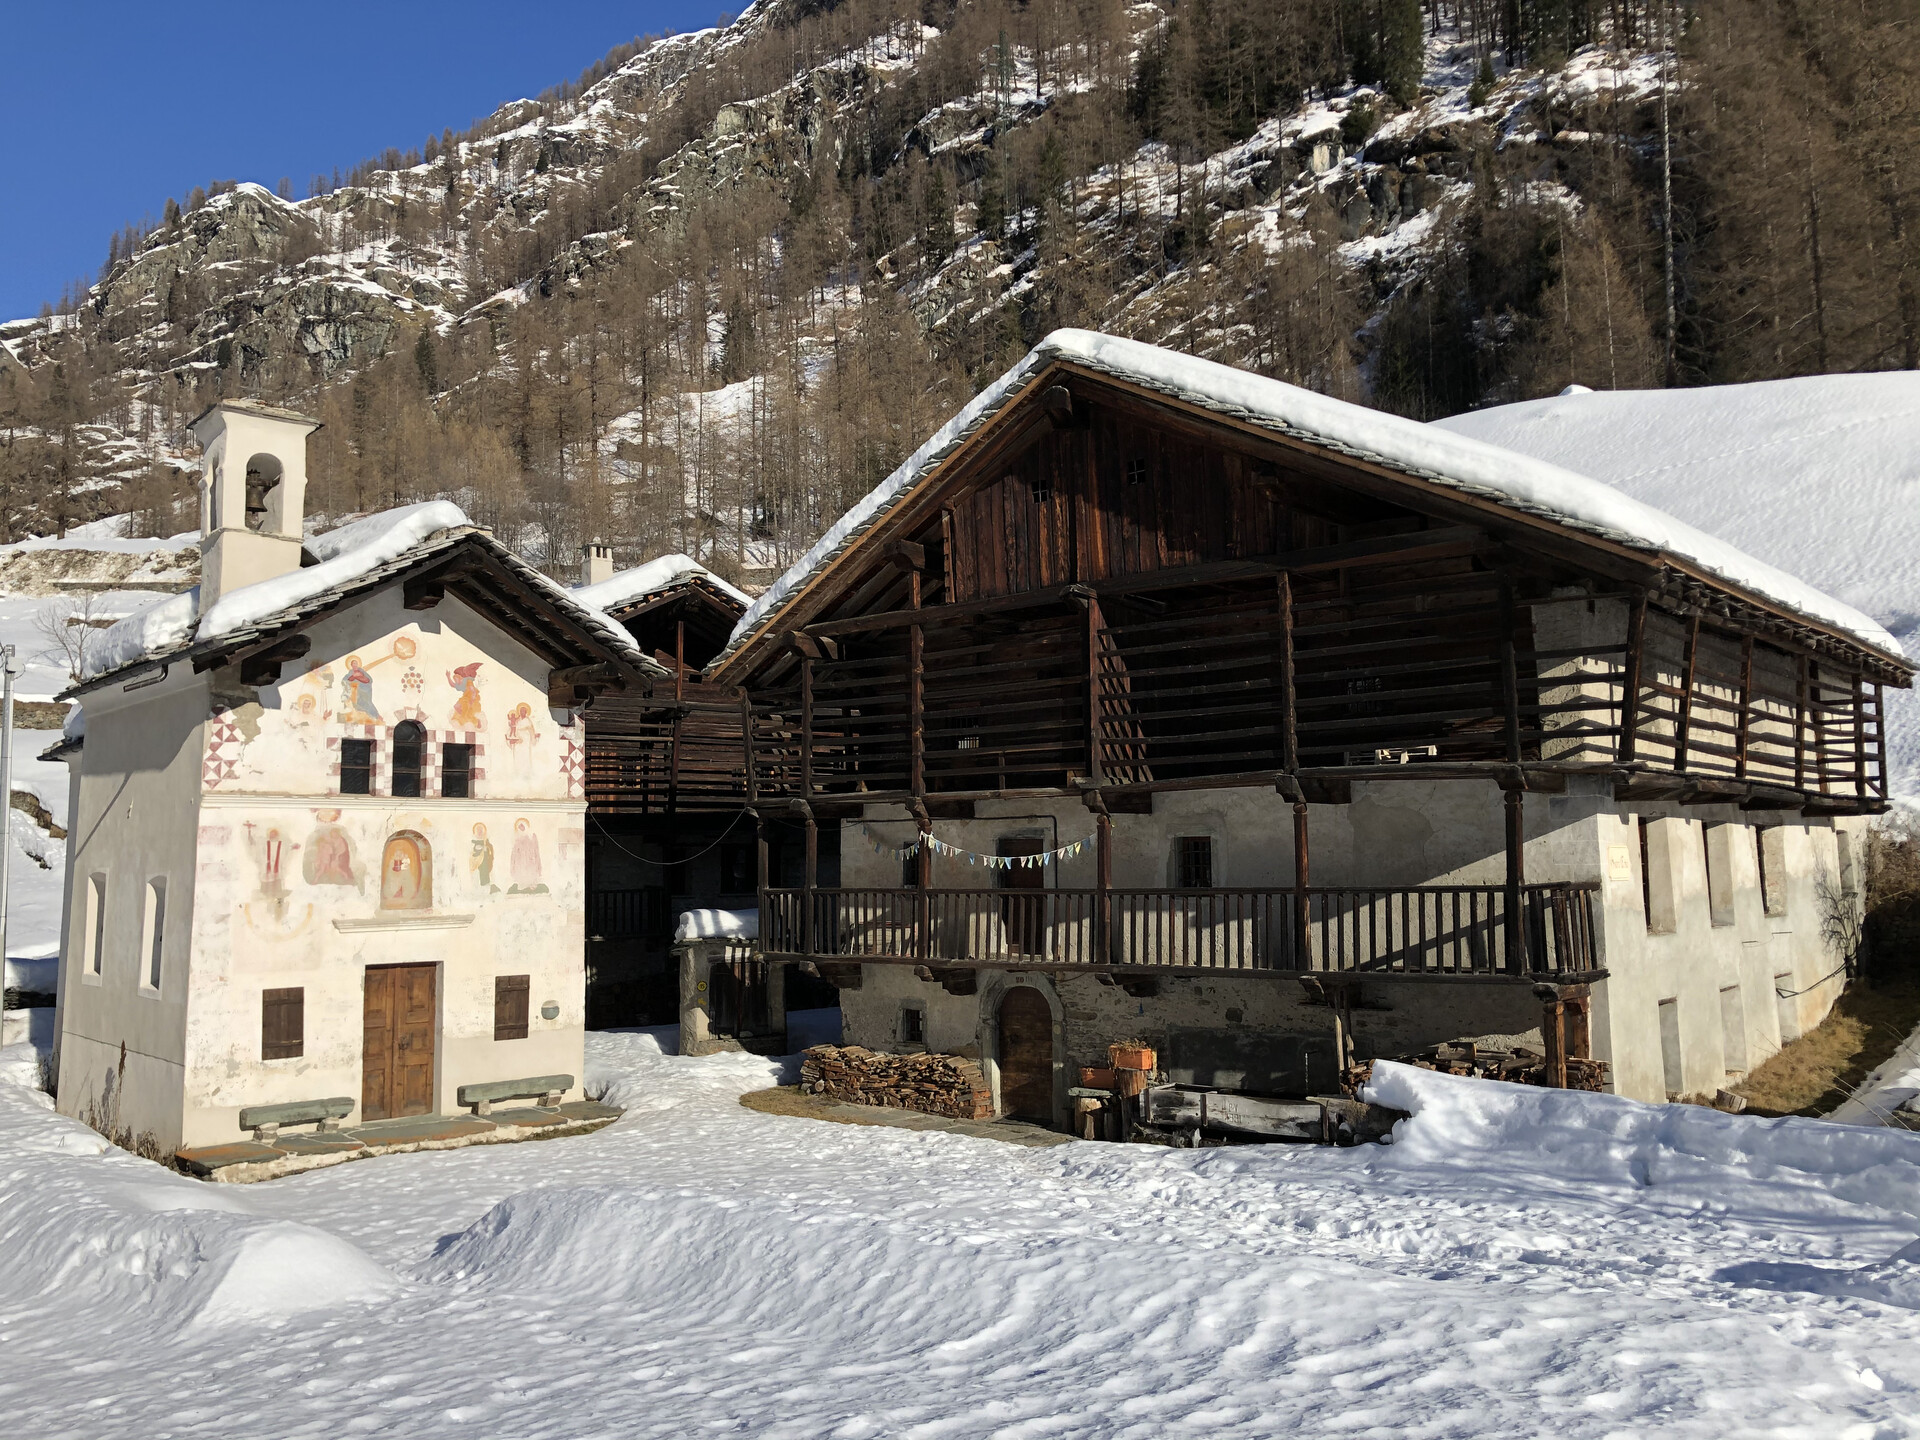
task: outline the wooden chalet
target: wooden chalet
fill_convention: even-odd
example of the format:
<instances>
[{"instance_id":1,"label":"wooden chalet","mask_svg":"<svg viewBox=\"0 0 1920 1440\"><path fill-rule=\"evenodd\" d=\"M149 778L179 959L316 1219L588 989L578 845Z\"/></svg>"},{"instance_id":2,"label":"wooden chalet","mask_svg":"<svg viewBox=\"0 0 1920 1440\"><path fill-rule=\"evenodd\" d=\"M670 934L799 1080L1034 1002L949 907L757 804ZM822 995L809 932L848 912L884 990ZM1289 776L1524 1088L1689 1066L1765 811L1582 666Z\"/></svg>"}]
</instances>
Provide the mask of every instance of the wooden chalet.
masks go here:
<instances>
[{"instance_id":1,"label":"wooden chalet","mask_svg":"<svg viewBox=\"0 0 1920 1440\"><path fill-rule=\"evenodd\" d=\"M1050 995L1074 975L1110 996L1151 997L1175 979L1304 980L1350 998L1361 992L1326 982L1474 982L1528 996L1543 982L1585 1011L1589 991L1625 963L1640 978L1616 988L1611 1037L1595 1040L1632 1091L1725 1069L1731 1039L1697 1063L1643 1048L1668 984L1651 938L1658 889L1655 852L1713 826L1739 829L1738 876L1767 866L1770 826L1810 837L1790 854L1844 858L1859 819L1887 807L1883 696L1914 673L1895 643L1863 616L1595 482L1471 441L1239 372L1104 335L1054 335L936 436L759 602L698 682L678 666L671 710L657 704L615 737L590 733L590 795L599 814L737 808L743 799L761 821L761 949L768 960L814 965L850 989L892 966L956 998L975 993L986 971L1036 980ZM1406 1004L1380 1043L1419 1039L1408 1009L1433 1009L1435 1026L1472 1028L1455 1007ZM1099 1062L1073 1053L1071 1007L1055 1006L1055 1067ZM820 832L844 829L844 882L819 869ZM780 826L799 833L798 868L766 858ZM1692 860L1672 860L1679 910L1691 915Z\"/></svg>"}]
</instances>

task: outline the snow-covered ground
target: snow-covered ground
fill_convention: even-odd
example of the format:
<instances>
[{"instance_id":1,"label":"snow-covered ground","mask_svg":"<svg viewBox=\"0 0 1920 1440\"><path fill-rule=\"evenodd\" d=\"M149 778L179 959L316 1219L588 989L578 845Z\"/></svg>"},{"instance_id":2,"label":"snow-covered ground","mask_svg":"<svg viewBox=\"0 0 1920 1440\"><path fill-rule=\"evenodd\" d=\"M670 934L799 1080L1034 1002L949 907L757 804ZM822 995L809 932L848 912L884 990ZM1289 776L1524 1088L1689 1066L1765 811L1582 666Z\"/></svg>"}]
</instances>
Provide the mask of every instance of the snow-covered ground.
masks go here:
<instances>
[{"instance_id":1,"label":"snow-covered ground","mask_svg":"<svg viewBox=\"0 0 1920 1440\"><path fill-rule=\"evenodd\" d=\"M590 1138L370 1160L245 1189L200 1185L114 1151L16 1084L0 1084L0 1432L32 1437L222 1435L941 1437L1529 1436L1894 1437L1920 1431L1920 1265L1895 1257L1920 1232L1920 1134L1769 1120L1400 1071L1382 1073L1383 1098L1416 1110L1392 1147L1180 1150L1081 1143L1040 1152L947 1134L843 1126L745 1111L735 1097L781 1076L783 1064L742 1055L670 1058L671 1031L592 1035L588 1072L629 1114Z\"/></svg>"}]
</instances>

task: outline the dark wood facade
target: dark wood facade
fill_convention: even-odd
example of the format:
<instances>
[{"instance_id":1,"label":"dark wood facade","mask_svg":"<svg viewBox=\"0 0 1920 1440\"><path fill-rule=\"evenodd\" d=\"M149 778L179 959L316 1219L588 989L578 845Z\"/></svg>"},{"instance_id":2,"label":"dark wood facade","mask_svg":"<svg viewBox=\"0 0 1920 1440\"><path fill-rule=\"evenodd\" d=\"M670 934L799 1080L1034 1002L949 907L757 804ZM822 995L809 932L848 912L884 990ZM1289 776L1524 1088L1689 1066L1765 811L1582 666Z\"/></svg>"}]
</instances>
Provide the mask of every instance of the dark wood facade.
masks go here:
<instances>
[{"instance_id":1,"label":"dark wood facade","mask_svg":"<svg viewBox=\"0 0 1920 1440\"><path fill-rule=\"evenodd\" d=\"M1459 489L1137 389L1110 377L1056 364L789 599L770 623L707 676L723 694L746 694L734 740L747 804L816 824L892 803L930 823L991 799L1077 795L1097 817L1102 881L1080 901L1052 891L1048 905L1085 904L1073 952L1043 962L1124 972L1137 967L1121 937L1162 902L1146 891L1117 906L1105 875L1111 816L1150 809L1155 791L1267 786L1294 803L1299 867L1288 891L1221 893L1212 903L1238 914L1270 907L1245 933L1267 935L1246 967L1284 973L1360 967L1439 976L1579 974L1591 969L1589 885L1528 886L1523 871L1519 796L1589 776L1619 797L1844 814L1886 807L1882 693L1912 679L1905 662L1689 566ZM1354 781L1478 777L1508 792L1507 884L1400 892L1389 943L1330 936L1354 905L1308 884L1306 805L1343 802ZM935 955L929 948L939 896L922 886L849 901L808 881L762 894L768 952L811 960L1007 963L1007 954ZM951 904L981 909L978 892L955 892ZM895 937L849 949L852 932ZM1192 968L1240 964L1211 954Z\"/></svg>"}]
</instances>

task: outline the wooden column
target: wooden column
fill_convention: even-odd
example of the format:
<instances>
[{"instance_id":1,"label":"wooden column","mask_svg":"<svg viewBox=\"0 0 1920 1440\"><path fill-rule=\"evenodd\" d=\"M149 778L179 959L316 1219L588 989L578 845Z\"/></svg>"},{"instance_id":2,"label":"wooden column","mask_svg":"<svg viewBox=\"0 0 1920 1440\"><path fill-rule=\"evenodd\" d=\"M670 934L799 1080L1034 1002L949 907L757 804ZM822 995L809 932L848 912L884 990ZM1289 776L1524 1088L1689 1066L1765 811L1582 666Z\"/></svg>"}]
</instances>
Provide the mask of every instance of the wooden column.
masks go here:
<instances>
[{"instance_id":1,"label":"wooden column","mask_svg":"<svg viewBox=\"0 0 1920 1440\"><path fill-rule=\"evenodd\" d=\"M1887 729L1885 714L1883 685L1879 682L1874 683L1874 699L1878 769L1878 792L1883 799L1889 792L1887 764Z\"/></svg>"},{"instance_id":2,"label":"wooden column","mask_svg":"<svg viewBox=\"0 0 1920 1440\"><path fill-rule=\"evenodd\" d=\"M1565 1007L1564 1048L1567 1059L1591 1060L1591 992L1587 984L1560 987L1560 997Z\"/></svg>"},{"instance_id":3,"label":"wooden column","mask_svg":"<svg viewBox=\"0 0 1920 1440\"><path fill-rule=\"evenodd\" d=\"M1565 1003L1555 996L1543 1001L1542 1014L1542 1026L1545 1054L1545 1085L1550 1088L1565 1089L1567 1084L1567 1050L1564 1033Z\"/></svg>"},{"instance_id":4,"label":"wooden column","mask_svg":"<svg viewBox=\"0 0 1920 1440\"><path fill-rule=\"evenodd\" d=\"M1863 798L1868 794L1867 777L1865 721L1865 698L1863 677L1856 671L1852 678L1852 702L1854 713L1855 763L1855 787L1856 795Z\"/></svg>"},{"instance_id":5,"label":"wooden column","mask_svg":"<svg viewBox=\"0 0 1920 1440\"><path fill-rule=\"evenodd\" d=\"M1302 970L1312 970L1311 917L1309 886L1309 843L1308 806L1304 800L1296 800L1293 805L1294 865L1294 928L1295 966Z\"/></svg>"},{"instance_id":6,"label":"wooden column","mask_svg":"<svg viewBox=\"0 0 1920 1440\"><path fill-rule=\"evenodd\" d=\"M1101 642L1102 616L1097 596L1089 596L1086 608L1086 647L1088 674L1087 706L1088 714L1088 778L1096 785L1104 783L1104 724L1101 679Z\"/></svg>"},{"instance_id":7,"label":"wooden column","mask_svg":"<svg viewBox=\"0 0 1920 1440\"><path fill-rule=\"evenodd\" d=\"M910 753L909 790L916 798L925 795L924 664L924 631L917 619L908 629L908 696ZM922 606L920 571L916 569L909 572L909 605L916 613Z\"/></svg>"},{"instance_id":8,"label":"wooden column","mask_svg":"<svg viewBox=\"0 0 1920 1440\"><path fill-rule=\"evenodd\" d=\"M1516 649L1513 639L1515 619L1511 586L1503 583L1500 592L1500 607L1502 630L1499 654L1501 696L1504 724L1506 759L1517 766L1522 760L1520 731Z\"/></svg>"},{"instance_id":9,"label":"wooden column","mask_svg":"<svg viewBox=\"0 0 1920 1440\"><path fill-rule=\"evenodd\" d=\"M1685 647L1681 699L1676 728L1674 770L1684 773L1689 770L1690 729L1697 670L1700 617L1697 612L1690 618Z\"/></svg>"},{"instance_id":10,"label":"wooden column","mask_svg":"<svg viewBox=\"0 0 1920 1440\"><path fill-rule=\"evenodd\" d=\"M1740 706L1737 727L1735 775L1737 779L1745 779L1748 775L1752 700L1753 638L1747 635L1742 642L1740 689Z\"/></svg>"},{"instance_id":11,"label":"wooden column","mask_svg":"<svg viewBox=\"0 0 1920 1440\"><path fill-rule=\"evenodd\" d=\"M1505 929L1507 952L1507 970L1524 975L1528 970L1522 898L1524 883L1524 791L1511 787L1504 792L1506 831Z\"/></svg>"},{"instance_id":12,"label":"wooden column","mask_svg":"<svg viewBox=\"0 0 1920 1440\"><path fill-rule=\"evenodd\" d=\"M1114 964L1111 904L1111 852L1112 816L1103 809L1096 817L1096 868L1093 925L1093 950L1096 963Z\"/></svg>"},{"instance_id":13,"label":"wooden column","mask_svg":"<svg viewBox=\"0 0 1920 1440\"><path fill-rule=\"evenodd\" d=\"M1299 767L1294 641L1294 620L1290 576L1283 572L1278 578L1278 605L1281 634L1280 638L1278 676L1280 690L1281 754L1282 769L1294 774Z\"/></svg>"},{"instance_id":14,"label":"wooden column","mask_svg":"<svg viewBox=\"0 0 1920 1440\"><path fill-rule=\"evenodd\" d=\"M1808 685L1808 663L1805 655L1796 657L1796 690L1794 716L1794 784L1796 789L1805 790L1805 762Z\"/></svg>"},{"instance_id":15,"label":"wooden column","mask_svg":"<svg viewBox=\"0 0 1920 1440\"><path fill-rule=\"evenodd\" d=\"M815 791L813 769L814 705L814 685L813 662L812 657L802 656L799 663L802 732L801 741L801 764L802 798L811 804Z\"/></svg>"},{"instance_id":16,"label":"wooden column","mask_svg":"<svg viewBox=\"0 0 1920 1440\"><path fill-rule=\"evenodd\" d=\"M1622 681L1621 734L1615 751L1622 765L1635 762L1637 750L1637 734L1647 603L1644 594L1634 599L1629 618L1626 653Z\"/></svg>"},{"instance_id":17,"label":"wooden column","mask_svg":"<svg viewBox=\"0 0 1920 1440\"><path fill-rule=\"evenodd\" d=\"M1809 662L1807 668L1807 692L1813 749L1815 779L1821 794L1830 791L1825 726L1824 687L1817 662Z\"/></svg>"},{"instance_id":18,"label":"wooden column","mask_svg":"<svg viewBox=\"0 0 1920 1440\"><path fill-rule=\"evenodd\" d=\"M685 659L685 621L676 621L676 633L674 699L678 702L684 699L684 681L686 668Z\"/></svg>"},{"instance_id":19,"label":"wooden column","mask_svg":"<svg viewBox=\"0 0 1920 1440\"><path fill-rule=\"evenodd\" d=\"M819 928L817 923L818 849L818 825L810 805L805 811L804 905L803 936L804 953L811 955L817 953L817 939Z\"/></svg>"},{"instance_id":20,"label":"wooden column","mask_svg":"<svg viewBox=\"0 0 1920 1440\"><path fill-rule=\"evenodd\" d=\"M930 887L932 851L927 839L931 832L930 819L923 808L916 812L920 842L916 856L915 877L916 885L914 951L916 959L924 963L930 951L930 899L928 893Z\"/></svg>"}]
</instances>

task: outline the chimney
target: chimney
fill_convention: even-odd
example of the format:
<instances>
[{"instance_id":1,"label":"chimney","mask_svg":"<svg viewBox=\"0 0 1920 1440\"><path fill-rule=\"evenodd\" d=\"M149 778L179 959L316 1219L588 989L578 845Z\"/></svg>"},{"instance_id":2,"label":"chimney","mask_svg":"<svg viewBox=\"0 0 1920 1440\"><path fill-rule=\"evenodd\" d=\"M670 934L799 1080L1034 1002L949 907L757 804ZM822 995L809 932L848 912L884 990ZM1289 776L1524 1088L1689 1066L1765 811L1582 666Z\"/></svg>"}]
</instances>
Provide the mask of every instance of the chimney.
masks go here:
<instances>
[{"instance_id":1,"label":"chimney","mask_svg":"<svg viewBox=\"0 0 1920 1440\"><path fill-rule=\"evenodd\" d=\"M583 545L585 584L595 584L612 578L615 573L612 547L597 537Z\"/></svg>"},{"instance_id":2,"label":"chimney","mask_svg":"<svg viewBox=\"0 0 1920 1440\"><path fill-rule=\"evenodd\" d=\"M225 594L300 568L306 470L306 439L321 423L295 412L249 401L220 401L201 414L189 428L204 450L201 490L202 566L200 605L203 612Z\"/></svg>"}]
</instances>

